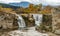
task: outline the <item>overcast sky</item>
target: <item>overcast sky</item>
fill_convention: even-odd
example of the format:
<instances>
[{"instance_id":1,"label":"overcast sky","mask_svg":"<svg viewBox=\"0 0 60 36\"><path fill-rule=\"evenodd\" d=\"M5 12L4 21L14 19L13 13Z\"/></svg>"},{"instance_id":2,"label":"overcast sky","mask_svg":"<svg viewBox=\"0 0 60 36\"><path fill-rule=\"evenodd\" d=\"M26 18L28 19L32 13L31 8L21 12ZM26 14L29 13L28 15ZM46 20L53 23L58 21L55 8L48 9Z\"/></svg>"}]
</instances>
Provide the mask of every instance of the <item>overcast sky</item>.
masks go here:
<instances>
[{"instance_id":1,"label":"overcast sky","mask_svg":"<svg viewBox=\"0 0 60 36\"><path fill-rule=\"evenodd\" d=\"M0 0L0 3L8 3L6 4L11 3L18 3L24 1L31 2L29 3L37 4L41 3L45 5L55 5L53 6L58 5L60 5L60 0Z\"/></svg>"}]
</instances>

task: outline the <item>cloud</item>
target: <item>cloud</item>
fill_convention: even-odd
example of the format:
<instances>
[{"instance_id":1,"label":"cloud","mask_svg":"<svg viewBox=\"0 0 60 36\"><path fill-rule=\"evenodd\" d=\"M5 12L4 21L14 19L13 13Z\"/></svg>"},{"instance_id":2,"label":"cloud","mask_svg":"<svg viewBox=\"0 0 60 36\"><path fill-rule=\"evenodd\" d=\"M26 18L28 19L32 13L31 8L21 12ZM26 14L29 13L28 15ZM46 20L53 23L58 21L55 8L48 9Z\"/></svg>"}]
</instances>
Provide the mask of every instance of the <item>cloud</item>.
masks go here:
<instances>
[{"instance_id":1,"label":"cloud","mask_svg":"<svg viewBox=\"0 0 60 36\"><path fill-rule=\"evenodd\" d=\"M0 3L8 3L6 4L10 3L15 2L17 3L21 1L20 0L16 1L18 0L0 0Z\"/></svg>"},{"instance_id":2,"label":"cloud","mask_svg":"<svg viewBox=\"0 0 60 36\"><path fill-rule=\"evenodd\" d=\"M44 4L45 3L46 4L55 6L60 5L60 0L44 0L43 3Z\"/></svg>"},{"instance_id":3,"label":"cloud","mask_svg":"<svg viewBox=\"0 0 60 36\"><path fill-rule=\"evenodd\" d=\"M18 3L24 1L25 1L35 4L39 2L39 0L0 0L0 3L8 3L6 4L11 3Z\"/></svg>"},{"instance_id":4,"label":"cloud","mask_svg":"<svg viewBox=\"0 0 60 36\"><path fill-rule=\"evenodd\" d=\"M60 0L0 0L0 3L8 3L6 4L11 3L18 3L24 1L25 1L35 4L40 4L41 3L45 5L55 5L53 6L58 5L60 5Z\"/></svg>"}]
</instances>

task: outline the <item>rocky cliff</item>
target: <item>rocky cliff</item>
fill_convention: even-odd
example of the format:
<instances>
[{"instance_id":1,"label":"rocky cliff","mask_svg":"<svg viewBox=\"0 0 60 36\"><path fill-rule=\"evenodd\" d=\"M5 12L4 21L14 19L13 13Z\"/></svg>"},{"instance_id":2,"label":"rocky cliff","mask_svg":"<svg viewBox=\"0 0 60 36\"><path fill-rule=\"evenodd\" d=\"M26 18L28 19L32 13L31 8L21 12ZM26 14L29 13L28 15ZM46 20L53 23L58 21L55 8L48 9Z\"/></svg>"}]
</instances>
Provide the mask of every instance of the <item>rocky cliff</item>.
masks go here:
<instances>
[{"instance_id":1,"label":"rocky cliff","mask_svg":"<svg viewBox=\"0 0 60 36\"><path fill-rule=\"evenodd\" d=\"M15 19L16 21L15 16L15 15L2 12L0 12L0 29L12 29L15 24L16 26L15 21L16 23Z\"/></svg>"},{"instance_id":2,"label":"rocky cliff","mask_svg":"<svg viewBox=\"0 0 60 36\"><path fill-rule=\"evenodd\" d=\"M53 21L52 22L53 32L57 34L60 34L60 13L55 13L57 12L53 13L53 18L52 19Z\"/></svg>"}]
</instances>

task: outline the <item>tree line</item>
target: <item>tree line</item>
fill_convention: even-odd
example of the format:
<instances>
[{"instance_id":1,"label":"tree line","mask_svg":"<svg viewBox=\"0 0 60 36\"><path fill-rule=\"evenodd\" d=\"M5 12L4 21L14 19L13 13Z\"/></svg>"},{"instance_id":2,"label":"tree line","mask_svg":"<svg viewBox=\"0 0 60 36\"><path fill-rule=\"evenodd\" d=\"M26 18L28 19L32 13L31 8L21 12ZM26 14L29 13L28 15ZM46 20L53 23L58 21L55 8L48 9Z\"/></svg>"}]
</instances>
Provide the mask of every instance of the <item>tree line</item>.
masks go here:
<instances>
[{"instance_id":1,"label":"tree line","mask_svg":"<svg viewBox=\"0 0 60 36\"><path fill-rule=\"evenodd\" d=\"M25 8L21 7L16 9L8 8L7 8L0 6L0 12L9 12L7 13L11 12L19 14L22 13L38 13L43 14L47 14L51 13L52 7L50 6L42 6L42 4L36 5L30 4L29 7Z\"/></svg>"}]
</instances>

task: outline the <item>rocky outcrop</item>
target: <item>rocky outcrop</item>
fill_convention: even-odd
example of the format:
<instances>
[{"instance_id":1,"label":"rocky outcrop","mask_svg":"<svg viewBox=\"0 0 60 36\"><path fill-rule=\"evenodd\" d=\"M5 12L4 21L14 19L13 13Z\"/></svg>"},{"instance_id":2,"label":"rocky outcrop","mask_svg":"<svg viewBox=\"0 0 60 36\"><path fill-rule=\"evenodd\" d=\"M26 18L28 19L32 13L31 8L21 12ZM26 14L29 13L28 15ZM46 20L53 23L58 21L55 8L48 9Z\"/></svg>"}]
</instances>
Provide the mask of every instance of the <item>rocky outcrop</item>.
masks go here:
<instances>
[{"instance_id":1,"label":"rocky outcrop","mask_svg":"<svg viewBox=\"0 0 60 36\"><path fill-rule=\"evenodd\" d=\"M34 21L32 14L31 16L27 14L29 16L25 17L27 16L22 16L25 21L27 27L31 27L35 25L35 19Z\"/></svg>"},{"instance_id":2,"label":"rocky outcrop","mask_svg":"<svg viewBox=\"0 0 60 36\"><path fill-rule=\"evenodd\" d=\"M52 21L53 19L52 24L53 32L57 34L60 34L60 13L57 13L53 14L53 18Z\"/></svg>"},{"instance_id":3,"label":"rocky outcrop","mask_svg":"<svg viewBox=\"0 0 60 36\"><path fill-rule=\"evenodd\" d=\"M0 12L0 28L5 29L12 29L13 27L13 23L15 19L14 20L15 16L15 15L2 12Z\"/></svg>"},{"instance_id":4,"label":"rocky outcrop","mask_svg":"<svg viewBox=\"0 0 60 36\"><path fill-rule=\"evenodd\" d=\"M37 30L41 32L49 32L50 31L51 33L52 29L52 15L43 15L43 20L40 26L37 26L36 29Z\"/></svg>"}]
</instances>

